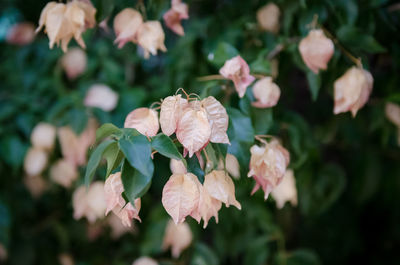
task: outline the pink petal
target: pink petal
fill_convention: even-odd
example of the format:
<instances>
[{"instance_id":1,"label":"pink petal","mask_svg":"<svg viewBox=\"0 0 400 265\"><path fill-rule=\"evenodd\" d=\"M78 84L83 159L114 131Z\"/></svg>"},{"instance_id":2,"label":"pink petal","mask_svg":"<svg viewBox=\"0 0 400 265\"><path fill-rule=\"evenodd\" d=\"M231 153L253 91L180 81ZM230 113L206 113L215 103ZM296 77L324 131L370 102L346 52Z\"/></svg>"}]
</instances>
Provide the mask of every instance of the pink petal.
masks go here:
<instances>
[{"instance_id":1,"label":"pink petal","mask_svg":"<svg viewBox=\"0 0 400 265\"><path fill-rule=\"evenodd\" d=\"M271 77L266 77L264 78L259 80L254 84L253 89L253 94L256 100L255 102L252 102L252 105L259 108L267 108L272 107L276 105L280 97L280 93L281 93L279 88L273 81Z\"/></svg>"},{"instance_id":2,"label":"pink petal","mask_svg":"<svg viewBox=\"0 0 400 265\"><path fill-rule=\"evenodd\" d=\"M114 30L117 37L115 41L118 45L118 48L122 48L128 41L137 42L137 34L140 27L143 23L142 15L137 11L131 8L126 8L116 15L114 19Z\"/></svg>"},{"instance_id":3,"label":"pink petal","mask_svg":"<svg viewBox=\"0 0 400 265\"><path fill-rule=\"evenodd\" d=\"M168 136L172 135L176 130L179 119L183 110L189 106L188 101L182 98L180 94L175 96L170 96L166 98L162 101L160 112L160 123L162 132Z\"/></svg>"},{"instance_id":4,"label":"pink petal","mask_svg":"<svg viewBox=\"0 0 400 265\"><path fill-rule=\"evenodd\" d=\"M158 113L154 110L147 108L138 108L128 114L125 120L124 127L127 128L134 128L140 132L142 134L151 137L156 135L159 129L158 117Z\"/></svg>"},{"instance_id":5,"label":"pink petal","mask_svg":"<svg viewBox=\"0 0 400 265\"><path fill-rule=\"evenodd\" d=\"M229 122L229 118L225 109L220 102L213 97L209 96L201 101L202 105L207 112L207 116L211 126L211 132L210 141L216 143L222 143L229 144L229 139L226 132L227 132Z\"/></svg>"}]
</instances>

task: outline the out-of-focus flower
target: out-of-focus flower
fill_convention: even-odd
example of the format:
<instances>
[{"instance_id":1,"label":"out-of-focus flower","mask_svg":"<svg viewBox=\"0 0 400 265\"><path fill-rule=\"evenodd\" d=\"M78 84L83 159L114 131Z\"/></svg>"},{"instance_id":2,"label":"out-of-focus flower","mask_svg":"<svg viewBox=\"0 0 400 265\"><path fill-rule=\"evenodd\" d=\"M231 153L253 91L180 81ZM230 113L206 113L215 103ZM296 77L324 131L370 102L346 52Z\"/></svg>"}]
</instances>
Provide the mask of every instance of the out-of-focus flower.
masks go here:
<instances>
[{"instance_id":1,"label":"out-of-focus flower","mask_svg":"<svg viewBox=\"0 0 400 265\"><path fill-rule=\"evenodd\" d=\"M176 131L179 119L183 110L189 106L188 100L182 98L181 95L176 95L174 96L170 96L165 98L162 102L160 112L160 123L162 132L168 136L172 135Z\"/></svg>"},{"instance_id":2,"label":"out-of-focus flower","mask_svg":"<svg viewBox=\"0 0 400 265\"><path fill-rule=\"evenodd\" d=\"M17 45L21 45L21 46L30 44L34 39L35 37L35 27L32 23L28 22L22 22L24 23L19 23L14 25L8 30L6 38L7 43Z\"/></svg>"},{"instance_id":3,"label":"out-of-focus flower","mask_svg":"<svg viewBox=\"0 0 400 265\"><path fill-rule=\"evenodd\" d=\"M37 176L41 174L47 165L48 161L48 154L42 149L34 147L30 147L32 148L29 148L25 157L24 164L24 169L28 176Z\"/></svg>"},{"instance_id":4,"label":"out-of-focus flower","mask_svg":"<svg viewBox=\"0 0 400 265\"><path fill-rule=\"evenodd\" d=\"M140 27L143 23L143 19L140 13L134 9L130 8L126 8L116 15L114 19L114 29L117 39L116 37L115 43L118 43L118 48L122 48L126 43L130 41L136 43L137 43L137 34Z\"/></svg>"},{"instance_id":5,"label":"out-of-focus flower","mask_svg":"<svg viewBox=\"0 0 400 265\"><path fill-rule=\"evenodd\" d=\"M235 179L239 179L240 177L240 167L239 163L237 159L234 155L227 153L225 159L225 164L224 166L223 160L220 160L218 167L219 170L223 170L226 169L226 170L230 176L231 176Z\"/></svg>"},{"instance_id":6,"label":"out-of-focus flower","mask_svg":"<svg viewBox=\"0 0 400 265\"><path fill-rule=\"evenodd\" d=\"M211 135L211 128L210 123L207 117L207 111L201 105L198 101L193 101L188 108L183 110L179 119L177 128L176 133L177 138L184 148L185 152L189 152L189 157L192 157L194 153L200 150L205 147L209 140Z\"/></svg>"},{"instance_id":7,"label":"out-of-focus flower","mask_svg":"<svg viewBox=\"0 0 400 265\"><path fill-rule=\"evenodd\" d=\"M181 223L185 221L186 216L190 215L198 206L200 194L198 185L198 181L196 176L190 173L184 174L173 174L164 186L162 194L162 203L164 207L167 212L172 218L176 224Z\"/></svg>"},{"instance_id":8,"label":"out-of-focus flower","mask_svg":"<svg viewBox=\"0 0 400 265\"><path fill-rule=\"evenodd\" d=\"M62 127L58 129L58 136L60 143L61 147L61 151L64 158L74 165L79 166L86 164L86 157L88 148L95 142L96 136L96 131L98 124L96 120L91 118L88 122L86 129L78 136L69 126Z\"/></svg>"},{"instance_id":9,"label":"out-of-focus flower","mask_svg":"<svg viewBox=\"0 0 400 265\"><path fill-rule=\"evenodd\" d=\"M161 25L159 21L149 21L142 24L139 29L137 34L138 34L137 40L139 45L144 49L144 57L149 59L150 54L157 55L157 50L160 50L166 53L167 49L164 44L165 36L164 32Z\"/></svg>"},{"instance_id":10,"label":"out-of-focus flower","mask_svg":"<svg viewBox=\"0 0 400 265\"><path fill-rule=\"evenodd\" d=\"M351 67L345 74L335 81L334 86L334 114L351 111L353 117L355 117L359 109L363 107L368 100L373 87L373 78L371 74L366 70L355 67Z\"/></svg>"},{"instance_id":11,"label":"out-of-focus flower","mask_svg":"<svg viewBox=\"0 0 400 265\"><path fill-rule=\"evenodd\" d=\"M54 146L56 135L56 128L52 125L47 123L41 122L35 126L31 134L31 142L34 147L37 148L45 150L52 150Z\"/></svg>"},{"instance_id":12,"label":"out-of-focus flower","mask_svg":"<svg viewBox=\"0 0 400 265\"><path fill-rule=\"evenodd\" d=\"M163 18L167 27L177 34L183 36L184 34L184 30L181 24L181 20L183 19L187 19L189 18L188 11L188 5L184 3L183 4L181 0L171 0L171 7L163 16Z\"/></svg>"},{"instance_id":13,"label":"out-of-focus flower","mask_svg":"<svg viewBox=\"0 0 400 265\"><path fill-rule=\"evenodd\" d=\"M0 261L2 262L7 260L8 254L7 250L3 244L0 244Z\"/></svg>"},{"instance_id":14,"label":"out-of-focus flower","mask_svg":"<svg viewBox=\"0 0 400 265\"><path fill-rule=\"evenodd\" d=\"M306 37L302 39L299 45L299 50L302 58L304 62L308 67L312 71L317 74L320 69L326 70L328 63L332 57L334 52L334 45L333 41L325 36L324 32L320 29L315 29L310 31Z\"/></svg>"},{"instance_id":15,"label":"out-of-focus flower","mask_svg":"<svg viewBox=\"0 0 400 265\"><path fill-rule=\"evenodd\" d=\"M81 49L77 47L74 47L66 52L62 57L61 60L61 65L69 79L74 79L79 76L86 70L87 64L87 57L85 52Z\"/></svg>"},{"instance_id":16,"label":"out-of-focus flower","mask_svg":"<svg viewBox=\"0 0 400 265\"><path fill-rule=\"evenodd\" d=\"M141 206L141 201L139 197L135 201L135 207L130 203L127 204L122 196L124 190L121 178L121 172L117 172L119 173L112 174L108 177L105 183L104 189L107 208L106 215L111 211L121 219L123 225L130 227L131 225L132 219L136 219L140 221L139 213Z\"/></svg>"},{"instance_id":17,"label":"out-of-focus flower","mask_svg":"<svg viewBox=\"0 0 400 265\"><path fill-rule=\"evenodd\" d=\"M116 239L120 238L120 237L126 233L132 233L136 232L136 228L134 224L131 226L124 226L119 218L115 215L111 215L106 218L111 229L111 238Z\"/></svg>"},{"instance_id":18,"label":"out-of-focus flower","mask_svg":"<svg viewBox=\"0 0 400 265\"><path fill-rule=\"evenodd\" d=\"M103 84L93 84L89 89L87 93L84 101L84 105L88 107L96 107L101 109L107 112L114 110L118 103L119 95L109 87Z\"/></svg>"},{"instance_id":19,"label":"out-of-focus flower","mask_svg":"<svg viewBox=\"0 0 400 265\"><path fill-rule=\"evenodd\" d=\"M41 196L47 188L47 184L45 180L41 177L43 176L25 176L23 180L23 182L25 186L29 191L34 198L37 198Z\"/></svg>"},{"instance_id":20,"label":"out-of-focus flower","mask_svg":"<svg viewBox=\"0 0 400 265\"><path fill-rule=\"evenodd\" d=\"M87 239L91 242L95 241L96 240L103 234L104 230L103 224L100 222L97 222L93 223L88 223L86 226L86 231ZM119 219L118 221L120 222Z\"/></svg>"},{"instance_id":21,"label":"out-of-focus flower","mask_svg":"<svg viewBox=\"0 0 400 265\"><path fill-rule=\"evenodd\" d=\"M242 205L238 202L235 197L235 187L233 182L231 178L222 170L214 170L206 175L204 181L204 187L210 195L211 197L221 201L221 202L225 203L227 207L233 205L240 210Z\"/></svg>"},{"instance_id":22,"label":"out-of-focus flower","mask_svg":"<svg viewBox=\"0 0 400 265\"><path fill-rule=\"evenodd\" d=\"M386 118L399 128L400 128L400 106L396 104L392 103L386 103L385 108L385 112Z\"/></svg>"},{"instance_id":23,"label":"out-of-focus flower","mask_svg":"<svg viewBox=\"0 0 400 265\"><path fill-rule=\"evenodd\" d=\"M274 34L278 33L278 32L280 28L280 21L279 23L280 16L280 12L279 8L276 4L272 3L270 3L260 8L257 12L257 19L258 23L263 30L274 33Z\"/></svg>"},{"instance_id":24,"label":"out-of-focus flower","mask_svg":"<svg viewBox=\"0 0 400 265\"><path fill-rule=\"evenodd\" d=\"M281 181L285 173L290 160L289 152L276 140L272 140L270 143L266 143L262 146L253 145L250 150L251 154L250 166L250 170L247 177L253 177L256 182L256 184L253 189L252 194L258 190L261 187L265 194L264 199L267 199L269 194Z\"/></svg>"},{"instance_id":25,"label":"out-of-focus flower","mask_svg":"<svg viewBox=\"0 0 400 265\"><path fill-rule=\"evenodd\" d=\"M277 84L274 83L271 77L264 77L256 82L253 87L253 94L256 100L255 102L251 102L253 106L259 108L267 108L275 106L277 104L280 97L280 93L281 93L280 89Z\"/></svg>"},{"instance_id":26,"label":"out-of-focus flower","mask_svg":"<svg viewBox=\"0 0 400 265\"><path fill-rule=\"evenodd\" d=\"M140 133L147 136L151 137L156 135L159 129L158 114L155 110L148 108L137 108L128 114L125 120L124 127L127 128L132 128L136 129Z\"/></svg>"},{"instance_id":27,"label":"out-of-focus flower","mask_svg":"<svg viewBox=\"0 0 400 265\"><path fill-rule=\"evenodd\" d=\"M182 160L171 159L170 162L170 169L173 174L183 174L187 173L187 169Z\"/></svg>"},{"instance_id":28,"label":"out-of-focus flower","mask_svg":"<svg viewBox=\"0 0 400 265\"><path fill-rule=\"evenodd\" d=\"M77 220L85 216L90 223L94 223L98 219L104 217L106 210L105 184L100 181L96 181L91 184L88 189L84 186L80 186L73 194L73 198L74 218Z\"/></svg>"},{"instance_id":29,"label":"out-of-focus flower","mask_svg":"<svg viewBox=\"0 0 400 265\"><path fill-rule=\"evenodd\" d=\"M67 52L68 43L73 37L81 47L85 49L85 44L82 38L82 34L86 29L94 27L96 23L95 18L96 10L89 1L72 0L66 4L54 2L49 2L42 11L39 22L39 27L35 30L38 32L44 27L50 41L49 44L50 49L52 49L55 43L58 47L61 41L61 47L64 52Z\"/></svg>"},{"instance_id":30,"label":"out-of-focus flower","mask_svg":"<svg viewBox=\"0 0 400 265\"><path fill-rule=\"evenodd\" d=\"M247 88L256 78L250 75L250 69L248 65L241 56L238 56L226 61L223 67L219 71L222 76L233 81L237 92L240 98L244 96Z\"/></svg>"},{"instance_id":31,"label":"out-of-focus flower","mask_svg":"<svg viewBox=\"0 0 400 265\"><path fill-rule=\"evenodd\" d=\"M75 263L73 258L70 254L66 253L62 253L64 254L60 254L58 258L61 265L74 265Z\"/></svg>"},{"instance_id":32,"label":"out-of-focus flower","mask_svg":"<svg viewBox=\"0 0 400 265\"><path fill-rule=\"evenodd\" d=\"M183 250L187 248L191 244L193 236L189 226L186 222L179 224L175 224L171 219L167 225L164 236L163 241L162 248L165 250L171 247L172 256L175 258L178 258Z\"/></svg>"},{"instance_id":33,"label":"out-of-focus flower","mask_svg":"<svg viewBox=\"0 0 400 265\"><path fill-rule=\"evenodd\" d=\"M66 188L67 188L71 187L72 183L78 178L78 172L76 166L72 164L68 161L64 159L61 159L54 163L50 169L50 176L51 180L60 185Z\"/></svg>"},{"instance_id":34,"label":"out-of-focus flower","mask_svg":"<svg viewBox=\"0 0 400 265\"><path fill-rule=\"evenodd\" d=\"M282 180L271 192L272 197L275 199L277 208L282 209L284 206L285 202L290 202L293 206L297 206L298 201L297 196L296 182L293 171L294 170L288 169L285 174Z\"/></svg>"},{"instance_id":35,"label":"out-of-focus flower","mask_svg":"<svg viewBox=\"0 0 400 265\"><path fill-rule=\"evenodd\" d=\"M207 114L208 119L211 127L210 141L216 143L221 143L230 144L229 139L227 135L227 131L229 122L229 118L225 109L220 102L213 97L209 96L201 101L201 105L203 106Z\"/></svg>"},{"instance_id":36,"label":"out-of-focus flower","mask_svg":"<svg viewBox=\"0 0 400 265\"><path fill-rule=\"evenodd\" d=\"M132 265L158 265L158 263L153 259L149 257L144 256L142 257L141 257L135 260Z\"/></svg>"}]
</instances>

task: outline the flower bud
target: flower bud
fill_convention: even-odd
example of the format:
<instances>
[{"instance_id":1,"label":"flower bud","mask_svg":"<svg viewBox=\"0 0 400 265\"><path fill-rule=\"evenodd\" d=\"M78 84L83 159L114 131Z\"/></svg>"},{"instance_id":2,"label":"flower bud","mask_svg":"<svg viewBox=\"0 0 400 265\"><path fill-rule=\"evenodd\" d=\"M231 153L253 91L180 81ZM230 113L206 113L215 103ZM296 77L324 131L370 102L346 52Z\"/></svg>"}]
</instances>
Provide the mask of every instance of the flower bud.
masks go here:
<instances>
[{"instance_id":1,"label":"flower bud","mask_svg":"<svg viewBox=\"0 0 400 265\"><path fill-rule=\"evenodd\" d=\"M147 108L138 108L128 114L125 120L124 127L127 128L133 128L143 135L151 137L156 135L159 129L158 117L158 113L155 110Z\"/></svg>"},{"instance_id":2,"label":"flower bud","mask_svg":"<svg viewBox=\"0 0 400 265\"><path fill-rule=\"evenodd\" d=\"M229 122L229 118L225 109L220 102L213 97L209 96L201 101L201 104L204 108L207 114L208 119L211 127L210 141L214 143L219 143L230 144L229 139L227 135L227 131Z\"/></svg>"},{"instance_id":3,"label":"flower bud","mask_svg":"<svg viewBox=\"0 0 400 265\"><path fill-rule=\"evenodd\" d=\"M280 88L273 81L271 77L264 77L256 82L253 87L253 94L256 100L255 102L251 102L253 106L259 108L267 108L272 107L276 105L280 97Z\"/></svg>"},{"instance_id":4,"label":"flower bud","mask_svg":"<svg viewBox=\"0 0 400 265\"><path fill-rule=\"evenodd\" d=\"M280 19L280 12L279 8L276 4L272 3L270 3L260 8L257 12L257 19L258 23L262 30L263 30L274 33L274 34L278 33L280 26L279 17Z\"/></svg>"},{"instance_id":5,"label":"flower bud","mask_svg":"<svg viewBox=\"0 0 400 265\"><path fill-rule=\"evenodd\" d=\"M61 159L56 162L52 166L50 169L50 177L52 181L64 187L64 188L68 188L71 187L72 183L78 178L78 172L76 167L65 159Z\"/></svg>"},{"instance_id":6,"label":"flower bud","mask_svg":"<svg viewBox=\"0 0 400 265\"><path fill-rule=\"evenodd\" d=\"M171 3L171 7L163 16L163 18L167 27L177 34L183 36L184 34L184 30L181 24L181 20L183 19L187 19L189 18L188 11L188 5L184 3L183 4L181 0L172 0Z\"/></svg>"},{"instance_id":7,"label":"flower bud","mask_svg":"<svg viewBox=\"0 0 400 265\"><path fill-rule=\"evenodd\" d=\"M86 70L87 62L87 58L86 54L82 49L78 48L72 48L65 53L61 59L61 63L62 67L66 73L67 77L72 80L79 76Z\"/></svg>"},{"instance_id":8,"label":"flower bud","mask_svg":"<svg viewBox=\"0 0 400 265\"><path fill-rule=\"evenodd\" d=\"M89 89L87 93L84 101L84 105L88 107L96 107L101 109L107 112L112 111L116 107L118 103L119 95L109 87L103 84L93 84Z\"/></svg>"},{"instance_id":9,"label":"flower bud","mask_svg":"<svg viewBox=\"0 0 400 265\"><path fill-rule=\"evenodd\" d=\"M29 191L31 193L32 197L37 198L41 196L47 188L47 184L45 180L41 177L43 176L25 176L23 180L23 182L25 186Z\"/></svg>"},{"instance_id":10,"label":"flower bud","mask_svg":"<svg viewBox=\"0 0 400 265\"><path fill-rule=\"evenodd\" d=\"M74 219L78 220L83 217L86 217L89 223L94 223L98 219L104 217L106 210L105 188L105 184L100 181L93 182L87 189L85 186L81 186L74 192L73 197Z\"/></svg>"},{"instance_id":11,"label":"flower bud","mask_svg":"<svg viewBox=\"0 0 400 265\"><path fill-rule=\"evenodd\" d=\"M158 265L158 263L153 259L145 256L143 257L138 258L140 259L135 260L135 262L131 265Z\"/></svg>"},{"instance_id":12,"label":"flower bud","mask_svg":"<svg viewBox=\"0 0 400 265\"><path fill-rule=\"evenodd\" d=\"M115 43L118 43L118 48L122 48L126 43L130 41L136 43L137 41L137 34L140 27L143 23L143 19L141 14L137 11L131 8L126 8L116 15L114 19L114 29L117 39L116 37Z\"/></svg>"},{"instance_id":13,"label":"flower bud","mask_svg":"<svg viewBox=\"0 0 400 265\"><path fill-rule=\"evenodd\" d=\"M250 75L250 69L248 65L240 55L235 57L226 61L223 67L219 71L222 76L233 81L237 92L239 95L239 97L244 97L247 87L256 79Z\"/></svg>"},{"instance_id":14,"label":"flower bud","mask_svg":"<svg viewBox=\"0 0 400 265\"><path fill-rule=\"evenodd\" d=\"M182 98L180 94L174 96L170 96L166 98L162 101L160 112L160 123L162 132L168 136L172 135L176 131L179 119L181 115L183 110L187 108L189 104L187 100Z\"/></svg>"},{"instance_id":15,"label":"flower bud","mask_svg":"<svg viewBox=\"0 0 400 265\"><path fill-rule=\"evenodd\" d=\"M187 169L182 160L180 160L170 159L170 169L173 174L183 174L187 173Z\"/></svg>"},{"instance_id":16,"label":"flower bud","mask_svg":"<svg viewBox=\"0 0 400 265\"><path fill-rule=\"evenodd\" d=\"M47 165L48 161L48 155L43 149L35 148L37 147L33 147L29 148L25 157L24 164L24 169L28 176L37 176L41 174L44 170Z\"/></svg>"},{"instance_id":17,"label":"flower bud","mask_svg":"<svg viewBox=\"0 0 400 265\"><path fill-rule=\"evenodd\" d=\"M17 45L21 45L21 46L30 44L34 39L35 37L35 28L33 24L29 22L22 22L24 23L19 23L14 25L8 30L6 38L7 43Z\"/></svg>"},{"instance_id":18,"label":"flower bud","mask_svg":"<svg viewBox=\"0 0 400 265\"><path fill-rule=\"evenodd\" d=\"M284 206L285 202L290 202L293 206L297 206L298 201L297 198L297 194L296 183L293 171L294 170L288 169L285 174L282 180L277 186L276 188L271 191L271 196L275 199L277 208L282 209Z\"/></svg>"},{"instance_id":19,"label":"flower bud","mask_svg":"<svg viewBox=\"0 0 400 265\"><path fill-rule=\"evenodd\" d=\"M289 157L289 152L283 147L280 144L277 140L273 140L269 143L266 143L262 146L253 145L250 150L251 154L250 165L250 170L247 177L253 177L256 182L256 186L253 188L252 194L256 192L261 186L265 194L264 199L266 200L269 194L281 181L286 171L286 167L288 166L290 158Z\"/></svg>"},{"instance_id":20,"label":"flower bud","mask_svg":"<svg viewBox=\"0 0 400 265\"><path fill-rule=\"evenodd\" d=\"M52 125L47 123L41 122L35 126L31 134L31 142L34 147L37 148L45 150L51 150L55 147L54 146L56 135L56 128Z\"/></svg>"},{"instance_id":21,"label":"flower bud","mask_svg":"<svg viewBox=\"0 0 400 265\"><path fill-rule=\"evenodd\" d=\"M104 188L106 204L107 206L106 215L111 211L120 218L124 226L131 226L132 219L136 219L141 222L141 220L139 216L139 212L141 207L141 201L139 197L135 201L135 207L130 203L127 204L122 196L124 189L121 178L121 172L117 172L119 173L112 174L108 177L105 183Z\"/></svg>"},{"instance_id":22,"label":"flower bud","mask_svg":"<svg viewBox=\"0 0 400 265\"><path fill-rule=\"evenodd\" d=\"M373 87L373 78L371 74L367 71L356 67L351 67L345 74L335 81L334 86L334 114L351 111L353 117L355 117L359 109L363 107L368 100Z\"/></svg>"},{"instance_id":23,"label":"flower bud","mask_svg":"<svg viewBox=\"0 0 400 265\"><path fill-rule=\"evenodd\" d=\"M164 236L163 241L162 248L165 250L171 247L172 255L174 258L178 258L183 250L187 248L191 244L193 236L189 226L186 222L179 224L175 224L171 219L167 225Z\"/></svg>"},{"instance_id":24,"label":"flower bud","mask_svg":"<svg viewBox=\"0 0 400 265\"><path fill-rule=\"evenodd\" d=\"M302 58L307 67L316 74L321 70L319 69L326 70L328 63L332 57L334 52L334 45L332 40L326 37L323 31L319 29L315 29L310 31L306 38L302 39L299 45L299 50Z\"/></svg>"},{"instance_id":25,"label":"flower bud","mask_svg":"<svg viewBox=\"0 0 400 265\"><path fill-rule=\"evenodd\" d=\"M150 54L157 55L157 50L160 50L166 53L167 49L164 44L165 36L164 32L161 25L159 21L150 21L143 23L140 27L138 31L138 36L137 40L139 45L144 49L144 57L149 59Z\"/></svg>"}]
</instances>

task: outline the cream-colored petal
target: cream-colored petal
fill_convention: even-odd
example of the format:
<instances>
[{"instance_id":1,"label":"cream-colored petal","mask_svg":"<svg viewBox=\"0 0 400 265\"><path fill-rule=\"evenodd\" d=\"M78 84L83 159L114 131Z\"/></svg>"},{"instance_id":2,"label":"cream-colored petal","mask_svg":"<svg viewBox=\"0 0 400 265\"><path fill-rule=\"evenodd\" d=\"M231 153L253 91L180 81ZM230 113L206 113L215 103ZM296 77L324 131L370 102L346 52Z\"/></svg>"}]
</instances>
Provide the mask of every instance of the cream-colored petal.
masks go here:
<instances>
[{"instance_id":1,"label":"cream-colored petal","mask_svg":"<svg viewBox=\"0 0 400 265\"><path fill-rule=\"evenodd\" d=\"M208 120L209 120L211 128L211 132L210 141L216 143L221 143L230 144L229 139L227 135L227 131L229 122L229 118L225 109L220 102L213 97L209 96L201 101L202 105L206 111Z\"/></svg>"},{"instance_id":2,"label":"cream-colored petal","mask_svg":"<svg viewBox=\"0 0 400 265\"><path fill-rule=\"evenodd\" d=\"M128 114L125 120L124 127L127 128L133 128L137 130L142 134L151 137L156 135L159 129L158 117L158 113L155 110L147 108L138 108Z\"/></svg>"},{"instance_id":3,"label":"cream-colored petal","mask_svg":"<svg viewBox=\"0 0 400 265\"><path fill-rule=\"evenodd\" d=\"M114 43L118 43L118 48L122 48L126 43L130 41L135 42L137 41L137 34L140 27L143 23L143 18L139 12L131 8L126 8L116 15L114 19L114 30L117 37Z\"/></svg>"}]
</instances>

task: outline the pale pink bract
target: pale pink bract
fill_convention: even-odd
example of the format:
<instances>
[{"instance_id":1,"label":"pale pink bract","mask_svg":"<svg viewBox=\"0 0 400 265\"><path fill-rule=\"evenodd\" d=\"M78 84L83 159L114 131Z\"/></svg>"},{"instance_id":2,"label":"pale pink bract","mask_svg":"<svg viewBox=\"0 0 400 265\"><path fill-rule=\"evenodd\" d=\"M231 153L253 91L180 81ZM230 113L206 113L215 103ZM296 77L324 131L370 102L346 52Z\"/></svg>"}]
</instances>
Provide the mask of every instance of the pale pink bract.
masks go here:
<instances>
[{"instance_id":1,"label":"pale pink bract","mask_svg":"<svg viewBox=\"0 0 400 265\"><path fill-rule=\"evenodd\" d=\"M277 104L280 97L281 92L279 87L273 81L271 77L264 77L256 82L253 86L253 94L256 100L255 102L251 102L253 106L259 108L267 108L275 106Z\"/></svg>"},{"instance_id":2,"label":"pale pink bract","mask_svg":"<svg viewBox=\"0 0 400 265\"><path fill-rule=\"evenodd\" d=\"M163 16L163 18L167 27L177 34L183 36L184 34L184 30L181 24L181 20L183 19L187 19L189 18L188 11L188 5L184 3L183 4L181 0L172 0L171 3L171 7Z\"/></svg>"},{"instance_id":3,"label":"pale pink bract","mask_svg":"<svg viewBox=\"0 0 400 265\"><path fill-rule=\"evenodd\" d=\"M147 136L151 137L156 135L159 129L158 114L155 110L147 108L139 108L134 110L128 114L125 120L124 127L127 128L132 128L136 129L140 133L146 136Z\"/></svg>"},{"instance_id":4,"label":"pale pink bract","mask_svg":"<svg viewBox=\"0 0 400 265\"><path fill-rule=\"evenodd\" d=\"M172 255L174 258L178 258L183 250L187 248L191 244L193 236L189 226L186 222L178 224L176 224L171 220L169 220L165 232L163 240L162 247L165 250L171 248Z\"/></svg>"},{"instance_id":5,"label":"pale pink bract","mask_svg":"<svg viewBox=\"0 0 400 265\"><path fill-rule=\"evenodd\" d=\"M113 24L115 33L117 38L114 42L118 44L118 48L122 48L126 43L130 41L136 43L137 43L137 34L141 25L143 24L143 20L142 16L139 12L134 9L130 8L125 8L115 16Z\"/></svg>"},{"instance_id":6,"label":"pale pink bract","mask_svg":"<svg viewBox=\"0 0 400 265\"><path fill-rule=\"evenodd\" d=\"M213 97L209 96L201 101L201 103L205 110L211 127L211 132L210 141L216 143L221 143L230 144L227 132L229 122L229 118L226 110L220 102Z\"/></svg>"}]
</instances>

